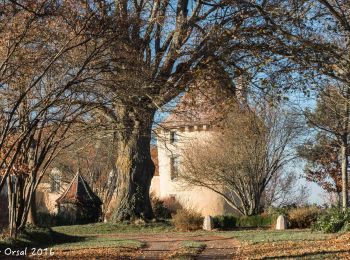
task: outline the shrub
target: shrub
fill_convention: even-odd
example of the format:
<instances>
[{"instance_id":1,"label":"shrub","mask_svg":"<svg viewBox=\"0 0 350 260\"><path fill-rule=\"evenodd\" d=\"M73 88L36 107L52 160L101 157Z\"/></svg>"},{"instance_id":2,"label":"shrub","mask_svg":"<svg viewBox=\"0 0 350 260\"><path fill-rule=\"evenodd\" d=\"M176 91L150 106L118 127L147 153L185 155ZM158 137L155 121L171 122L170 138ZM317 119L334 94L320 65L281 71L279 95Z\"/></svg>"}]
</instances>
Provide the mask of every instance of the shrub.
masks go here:
<instances>
[{"instance_id":1,"label":"shrub","mask_svg":"<svg viewBox=\"0 0 350 260\"><path fill-rule=\"evenodd\" d=\"M312 206L310 207L302 207L291 209L288 213L288 219L290 223L290 227L293 228L310 228L312 224L316 221L318 216L320 215L321 211L318 207Z\"/></svg>"},{"instance_id":2,"label":"shrub","mask_svg":"<svg viewBox=\"0 0 350 260\"><path fill-rule=\"evenodd\" d=\"M176 228L181 231L193 231L197 230L202 229L203 219L203 217L198 213L193 210L185 209L181 209L177 211L177 213L172 216L172 221Z\"/></svg>"},{"instance_id":3,"label":"shrub","mask_svg":"<svg viewBox=\"0 0 350 260\"><path fill-rule=\"evenodd\" d=\"M159 198L152 198L152 207L154 215L156 219L167 219L171 218L171 213L166 206L165 206L163 201L158 199Z\"/></svg>"},{"instance_id":4,"label":"shrub","mask_svg":"<svg viewBox=\"0 0 350 260\"><path fill-rule=\"evenodd\" d=\"M36 214L36 221L38 226L43 227L51 227L57 224L57 216L56 214L52 214L48 212L42 211L38 211Z\"/></svg>"},{"instance_id":5,"label":"shrub","mask_svg":"<svg viewBox=\"0 0 350 260\"><path fill-rule=\"evenodd\" d=\"M214 228L216 228L224 230L228 230L233 229L236 227L237 217L236 217L232 215L223 215L219 216L215 216L213 219Z\"/></svg>"},{"instance_id":6,"label":"shrub","mask_svg":"<svg viewBox=\"0 0 350 260\"><path fill-rule=\"evenodd\" d=\"M237 219L237 227L249 228L264 227L270 227L273 223L275 219L275 217L271 215L256 215L254 216L243 216Z\"/></svg>"},{"instance_id":7,"label":"shrub","mask_svg":"<svg viewBox=\"0 0 350 260\"><path fill-rule=\"evenodd\" d=\"M326 233L333 233L338 232L342 230L348 230L350 226L350 210L348 210L344 212L338 209L330 209L322 214L312 226L312 229L315 230L322 231Z\"/></svg>"},{"instance_id":8,"label":"shrub","mask_svg":"<svg viewBox=\"0 0 350 260\"><path fill-rule=\"evenodd\" d=\"M172 215L176 213L177 211L178 210L182 208L181 204L177 201L175 197L168 197L161 199L157 198L154 194L151 194L151 202L154 215L156 219L170 219Z\"/></svg>"},{"instance_id":9,"label":"shrub","mask_svg":"<svg viewBox=\"0 0 350 260\"><path fill-rule=\"evenodd\" d=\"M177 211L183 208L181 204L177 201L175 197L171 196L172 197L167 197L162 199L164 206L168 209L171 214L175 214Z\"/></svg>"}]
</instances>

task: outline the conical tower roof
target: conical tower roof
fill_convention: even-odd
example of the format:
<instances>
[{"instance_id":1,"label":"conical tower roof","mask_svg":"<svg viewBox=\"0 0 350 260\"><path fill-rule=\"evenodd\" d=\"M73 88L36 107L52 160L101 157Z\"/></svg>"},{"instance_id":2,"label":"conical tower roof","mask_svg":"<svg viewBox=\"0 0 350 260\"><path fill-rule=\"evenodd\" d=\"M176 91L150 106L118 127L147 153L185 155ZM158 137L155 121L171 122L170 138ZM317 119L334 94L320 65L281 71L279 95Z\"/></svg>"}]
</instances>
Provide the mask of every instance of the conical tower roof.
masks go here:
<instances>
[{"instance_id":1,"label":"conical tower roof","mask_svg":"<svg viewBox=\"0 0 350 260\"><path fill-rule=\"evenodd\" d=\"M100 199L92 190L85 180L81 175L80 175L79 170L69 185L67 189L56 201L58 203L71 203L92 204L96 204L101 205L102 203Z\"/></svg>"},{"instance_id":2,"label":"conical tower roof","mask_svg":"<svg viewBox=\"0 0 350 260\"><path fill-rule=\"evenodd\" d=\"M221 120L230 106L228 101L235 98L235 90L232 84L232 81L228 74L220 64L215 62L204 69L197 75L193 81L170 114L160 125L165 128L176 128L185 126L204 125L211 125Z\"/></svg>"},{"instance_id":3,"label":"conical tower roof","mask_svg":"<svg viewBox=\"0 0 350 260\"><path fill-rule=\"evenodd\" d=\"M185 93L173 111L160 125L166 128L174 128L183 126L204 125L209 125L214 124L222 119L230 107L228 100L234 98L233 90L225 86L212 86L205 88L194 88Z\"/></svg>"}]
</instances>

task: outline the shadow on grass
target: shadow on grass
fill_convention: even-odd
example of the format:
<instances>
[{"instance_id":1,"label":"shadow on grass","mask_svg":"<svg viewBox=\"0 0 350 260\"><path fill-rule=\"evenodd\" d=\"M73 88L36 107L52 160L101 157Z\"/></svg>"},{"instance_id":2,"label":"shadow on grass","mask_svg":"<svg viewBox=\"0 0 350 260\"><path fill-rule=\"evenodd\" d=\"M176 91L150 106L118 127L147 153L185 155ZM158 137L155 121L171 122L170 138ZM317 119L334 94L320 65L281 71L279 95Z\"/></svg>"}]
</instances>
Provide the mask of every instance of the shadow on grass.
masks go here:
<instances>
[{"instance_id":1,"label":"shadow on grass","mask_svg":"<svg viewBox=\"0 0 350 260\"><path fill-rule=\"evenodd\" d=\"M21 250L27 247L45 248L60 244L86 241L86 237L82 236L78 236L68 235L54 231L49 228L39 228L35 227L35 228L31 227L26 229L23 233L19 234L17 239L15 240L7 238L3 240L0 240L0 250L2 251L5 249L10 247L13 250Z\"/></svg>"}]
</instances>

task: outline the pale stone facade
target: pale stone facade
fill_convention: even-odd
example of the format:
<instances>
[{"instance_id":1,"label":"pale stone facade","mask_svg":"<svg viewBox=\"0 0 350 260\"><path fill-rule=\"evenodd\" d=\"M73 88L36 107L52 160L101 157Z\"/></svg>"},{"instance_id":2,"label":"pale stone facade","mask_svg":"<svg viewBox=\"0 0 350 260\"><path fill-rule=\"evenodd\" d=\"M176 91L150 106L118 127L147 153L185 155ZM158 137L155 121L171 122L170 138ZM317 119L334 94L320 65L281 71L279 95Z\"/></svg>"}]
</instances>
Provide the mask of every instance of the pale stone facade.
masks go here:
<instances>
[{"instance_id":1,"label":"pale stone facade","mask_svg":"<svg viewBox=\"0 0 350 260\"><path fill-rule=\"evenodd\" d=\"M56 214L58 210L56 201L62 194L67 188L68 184L62 181L62 173L58 168L53 168L50 173L49 177L46 181L42 181L39 185L36 194L36 202L38 211L48 212L54 214Z\"/></svg>"},{"instance_id":2,"label":"pale stone facade","mask_svg":"<svg viewBox=\"0 0 350 260\"><path fill-rule=\"evenodd\" d=\"M40 211L56 214L58 210L56 201L63 193L67 187L67 184L63 184L59 190L52 190L51 188L51 184L49 183L41 183L38 187L38 189L36 193L36 199L37 209Z\"/></svg>"},{"instance_id":3,"label":"pale stone facade","mask_svg":"<svg viewBox=\"0 0 350 260\"><path fill-rule=\"evenodd\" d=\"M162 129L158 129L158 139L157 143L158 149L159 173L159 185L157 179L152 180L152 190L158 190L159 196L161 198L174 197L186 208L192 209L204 215L221 215L231 213L236 213L225 201L220 195L206 188L198 187L192 187L190 188L172 175L173 168L178 167L181 171L181 157L185 149L188 148L188 144L192 142L203 142L216 133L210 129L209 125L196 125L194 126L174 128L166 130ZM177 161L173 162L175 157ZM177 165L173 166L175 162ZM174 135L176 136L174 141Z\"/></svg>"}]
</instances>

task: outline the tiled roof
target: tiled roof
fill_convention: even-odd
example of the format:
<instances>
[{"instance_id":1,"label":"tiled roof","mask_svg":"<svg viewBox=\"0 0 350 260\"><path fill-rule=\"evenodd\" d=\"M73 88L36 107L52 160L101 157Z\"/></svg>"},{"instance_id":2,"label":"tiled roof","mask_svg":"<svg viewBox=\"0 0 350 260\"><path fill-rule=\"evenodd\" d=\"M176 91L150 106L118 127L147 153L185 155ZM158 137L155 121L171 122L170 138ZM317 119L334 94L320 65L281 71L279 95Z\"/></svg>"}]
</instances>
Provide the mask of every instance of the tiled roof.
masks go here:
<instances>
[{"instance_id":1,"label":"tiled roof","mask_svg":"<svg viewBox=\"0 0 350 260\"><path fill-rule=\"evenodd\" d=\"M216 122L222 118L228 108L227 103L228 98L233 96L233 90L226 87L214 87L212 88L196 88L186 92L170 115L160 124L161 127L168 128L173 128L185 126L202 125L212 124Z\"/></svg>"},{"instance_id":2,"label":"tiled roof","mask_svg":"<svg viewBox=\"0 0 350 260\"><path fill-rule=\"evenodd\" d=\"M96 204L101 205L102 203L99 197L95 194L82 176L78 172L73 179L69 185L67 189L56 201L58 203L71 203L92 204Z\"/></svg>"}]
</instances>

